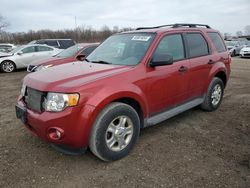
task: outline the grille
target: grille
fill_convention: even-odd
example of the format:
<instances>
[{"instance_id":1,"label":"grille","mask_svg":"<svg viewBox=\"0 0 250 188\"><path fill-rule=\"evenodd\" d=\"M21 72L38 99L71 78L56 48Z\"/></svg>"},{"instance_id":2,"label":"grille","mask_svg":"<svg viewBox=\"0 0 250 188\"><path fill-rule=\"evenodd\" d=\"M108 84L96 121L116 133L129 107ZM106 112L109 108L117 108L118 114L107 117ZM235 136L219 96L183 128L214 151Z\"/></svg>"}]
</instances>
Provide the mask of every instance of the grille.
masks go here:
<instances>
[{"instance_id":1,"label":"grille","mask_svg":"<svg viewBox=\"0 0 250 188\"><path fill-rule=\"evenodd\" d=\"M45 93L31 88L27 87L26 95L25 97L25 101L27 105L27 107L31 109L32 110L39 112L42 112L43 110L43 109L42 105L44 101Z\"/></svg>"}]
</instances>

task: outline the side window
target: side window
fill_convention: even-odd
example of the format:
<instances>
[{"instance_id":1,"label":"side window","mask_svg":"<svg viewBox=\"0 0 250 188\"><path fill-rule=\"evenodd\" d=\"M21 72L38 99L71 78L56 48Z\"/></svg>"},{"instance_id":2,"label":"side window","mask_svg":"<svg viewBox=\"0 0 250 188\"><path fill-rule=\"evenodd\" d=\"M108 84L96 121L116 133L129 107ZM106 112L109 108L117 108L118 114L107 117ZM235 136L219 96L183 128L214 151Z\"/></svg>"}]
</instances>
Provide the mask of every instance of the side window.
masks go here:
<instances>
[{"instance_id":1,"label":"side window","mask_svg":"<svg viewBox=\"0 0 250 188\"><path fill-rule=\"evenodd\" d=\"M209 54L209 50L208 45L206 41L202 35L198 33L187 33L186 35L188 46L189 55L191 58L195 57L204 56Z\"/></svg>"},{"instance_id":2,"label":"side window","mask_svg":"<svg viewBox=\"0 0 250 188\"><path fill-rule=\"evenodd\" d=\"M45 44L50 45L48 46L58 47L59 45L57 41L55 40L47 40L49 41L45 41Z\"/></svg>"},{"instance_id":3,"label":"side window","mask_svg":"<svg viewBox=\"0 0 250 188\"><path fill-rule=\"evenodd\" d=\"M53 51L53 49L45 46L37 46L37 48L39 52L48 51Z\"/></svg>"},{"instance_id":4,"label":"side window","mask_svg":"<svg viewBox=\"0 0 250 188\"><path fill-rule=\"evenodd\" d=\"M22 50L23 53L31 53L36 52L35 47L36 46L30 46L32 47L27 47Z\"/></svg>"},{"instance_id":5,"label":"side window","mask_svg":"<svg viewBox=\"0 0 250 188\"><path fill-rule=\"evenodd\" d=\"M91 46L93 47L89 47L84 50L79 54L87 56L98 46Z\"/></svg>"},{"instance_id":6,"label":"side window","mask_svg":"<svg viewBox=\"0 0 250 188\"><path fill-rule=\"evenodd\" d=\"M70 40L58 40L59 46L64 49L66 49L74 45L75 45L74 41Z\"/></svg>"},{"instance_id":7,"label":"side window","mask_svg":"<svg viewBox=\"0 0 250 188\"><path fill-rule=\"evenodd\" d=\"M219 52L225 52L226 50L226 49L222 40L222 39L219 34L214 32L209 32L211 33L208 33L209 38L211 39L217 51L217 52L221 53Z\"/></svg>"},{"instance_id":8,"label":"side window","mask_svg":"<svg viewBox=\"0 0 250 188\"><path fill-rule=\"evenodd\" d=\"M160 56L166 54L172 55L173 56L173 60L180 60L185 58L185 55L183 42L181 34L176 34L172 35L169 35L165 37L162 39L157 47L155 53L154 51L154 56Z\"/></svg>"}]
</instances>

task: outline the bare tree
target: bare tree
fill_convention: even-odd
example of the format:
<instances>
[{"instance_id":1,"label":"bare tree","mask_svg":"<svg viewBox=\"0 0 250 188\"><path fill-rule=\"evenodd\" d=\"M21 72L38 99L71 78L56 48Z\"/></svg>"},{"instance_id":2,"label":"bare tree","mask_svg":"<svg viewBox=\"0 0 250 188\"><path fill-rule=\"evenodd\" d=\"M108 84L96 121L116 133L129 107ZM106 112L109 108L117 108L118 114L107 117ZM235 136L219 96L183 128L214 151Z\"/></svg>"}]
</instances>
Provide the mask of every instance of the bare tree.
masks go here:
<instances>
[{"instance_id":1,"label":"bare tree","mask_svg":"<svg viewBox=\"0 0 250 188\"><path fill-rule=\"evenodd\" d=\"M5 19L4 17L0 15L0 31L2 31L9 26L9 24Z\"/></svg>"},{"instance_id":2,"label":"bare tree","mask_svg":"<svg viewBox=\"0 0 250 188\"><path fill-rule=\"evenodd\" d=\"M250 35L250 25L246 25L248 26L245 26L245 33L246 35Z\"/></svg>"}]
</instances>

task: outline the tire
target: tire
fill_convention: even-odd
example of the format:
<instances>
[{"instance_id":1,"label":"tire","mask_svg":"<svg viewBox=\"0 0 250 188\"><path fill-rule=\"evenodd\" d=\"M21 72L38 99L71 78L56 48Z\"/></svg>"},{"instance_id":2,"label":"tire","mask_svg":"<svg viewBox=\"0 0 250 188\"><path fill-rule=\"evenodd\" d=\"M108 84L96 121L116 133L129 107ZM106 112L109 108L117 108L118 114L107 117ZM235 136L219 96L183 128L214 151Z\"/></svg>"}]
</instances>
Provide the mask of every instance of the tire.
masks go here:
<instances>
[{"instance_id":1,"label":"tire","mask_svg":"<svg viewBox=\"0 0 250 188\"><path fill-rule=\"evenodd\" d=\"M207 111L211 112L216 110L220 105L223 97L224 91L224 85L223 81L219 78L218 77L214 77L211 82L208 88L208 90L203 103L199 106L205 111Z\"/></svg>"},{"instance_id":2,"label":"tire","mask_svg":"<svg viewBox=\"0 0 250 188\"><path fill-rule=\"evenodd\" d=\"M236 55L236 51L234 50L231 55L231 57L237 56Z\"/></svg>"},{"instance_id":3,"label":"tire","mask_svg":"<svg viewBox=\"0 0 250 188\"><path fill-rule=\"evenodd\" d=\"M2 72L9 73L14 72L16 70L16 66L14 62L6 60L7 61L3 61L1 64L0 68Z\"/></svg>"},{"instance_id":4,"label":"tire","mask_svg":"<svg viewBox=\"0 0 250 188\"><path fill-rule=\"evenodd\" d=\"M99 158L104 161L113 161L118 160L128 155L132 149L136 142L138 138L140 130L140 120L138 115L134 108L126 104L118 102L113 102L103 109L97 118L92 128L89 144L90 149L94 155L95 155Z\"/></svg>"}]
</instances>

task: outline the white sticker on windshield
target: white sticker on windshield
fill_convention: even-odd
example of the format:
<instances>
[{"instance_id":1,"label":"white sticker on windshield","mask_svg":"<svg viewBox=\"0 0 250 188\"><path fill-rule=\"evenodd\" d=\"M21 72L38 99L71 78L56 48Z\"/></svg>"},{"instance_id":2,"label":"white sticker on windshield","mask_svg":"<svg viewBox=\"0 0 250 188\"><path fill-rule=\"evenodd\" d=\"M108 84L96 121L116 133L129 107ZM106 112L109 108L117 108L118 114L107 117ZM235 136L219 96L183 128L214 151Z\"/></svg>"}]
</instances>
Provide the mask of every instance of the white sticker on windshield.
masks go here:
<instances>
[{"instance_id":1,"label":"white sticker on windshield","mask_svg":"<svg viewBox=\"0 0 250 188\"><path fill-rule=\"evenodd\" d=\"M147 41L152 37L150 36L135 36L130 40L143 41Z\"/></svg>"}]
</instances>

